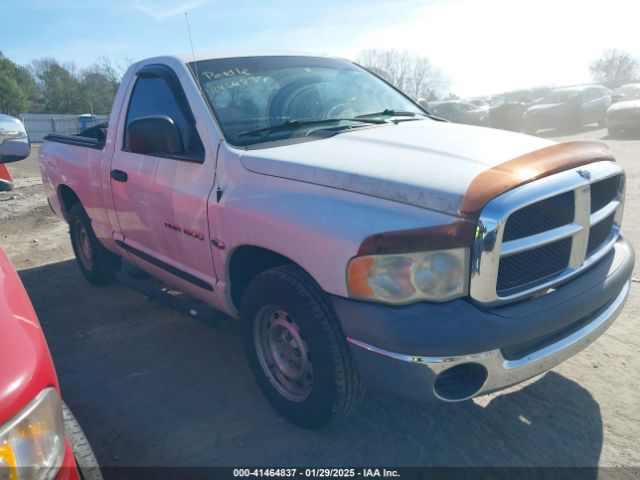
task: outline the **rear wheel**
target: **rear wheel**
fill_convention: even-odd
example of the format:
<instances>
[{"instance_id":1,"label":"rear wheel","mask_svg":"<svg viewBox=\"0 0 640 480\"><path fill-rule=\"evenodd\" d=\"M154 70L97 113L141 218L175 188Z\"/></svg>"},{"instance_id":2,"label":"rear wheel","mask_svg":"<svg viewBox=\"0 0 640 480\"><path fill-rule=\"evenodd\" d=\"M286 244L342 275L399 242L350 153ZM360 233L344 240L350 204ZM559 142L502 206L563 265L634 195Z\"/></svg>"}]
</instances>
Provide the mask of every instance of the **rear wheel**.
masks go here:
<instances>
[{"instance_id":1,"label":"rear wheel","mask_svg":"<svg viewBox=\"0 0 640 480\"><path fill-rule=\"evenodd\" d=\"M364 393L364 386L359 376L334 311L325 294L309 275L296 266L286 265L268 270L258 275L250 284L244 294L241 307L241 316L245 328L244 337L245 348L249 363L256 379L265 396L280 414L291 422L306 428L315 428L334 423L348 415L356 408Z\"/></svg>"},{"instance_id":2,"label":"rear wheel","mask_svg":"<svg viewBox=\"0 0 640 480\"><path fill-rule=\"evenodd\" d=\"M114 280L115 274L120 267L120 258L105 248L98 240L92 228L90 220L83 207L79 204L74 204L69 211L69 221L71 242L76 259L81 271L87 280L94 284L100 285L108 283Z\"/></svg>"}]
</instances>

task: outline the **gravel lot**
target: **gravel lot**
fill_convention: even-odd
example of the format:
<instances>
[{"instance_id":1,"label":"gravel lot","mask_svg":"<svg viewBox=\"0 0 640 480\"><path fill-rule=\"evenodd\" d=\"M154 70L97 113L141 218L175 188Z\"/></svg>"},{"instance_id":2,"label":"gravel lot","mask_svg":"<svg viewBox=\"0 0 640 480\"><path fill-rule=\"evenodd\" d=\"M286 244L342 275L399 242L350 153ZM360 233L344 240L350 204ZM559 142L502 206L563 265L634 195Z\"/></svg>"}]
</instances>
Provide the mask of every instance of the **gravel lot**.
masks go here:
<instances>
[{"instance_id":1,"label":"gravel lot","mask_svg":"<svg viewBox=\"0 0 640 480\"><path fill-rule=\"evenodd\" d=\"M199 321L149 299L122 284L99 288L85 282L74 262L65 224L51 214L42 191L35 148L29 160L9 166L19 186L14 192L0 193L0 243L19 270L43 325L55 361L65 399L84 428L102 466L318 465L495 466L640 466L640 336L637 325L640 314L640 284L634 281L626 308L612 328L595 344L541 378L510 390L462 404L413 405L371 392L354 416L331 429L317 432L302 430L287 423L273 411L256 386L245 363L236 328L222 317ZM578 134L553 138L565 140L594 139L606 141L627 171L627 197L623 233L640 247L640 139L610 138L603 129L586 129Z\"/></svg>"}]
</instances>

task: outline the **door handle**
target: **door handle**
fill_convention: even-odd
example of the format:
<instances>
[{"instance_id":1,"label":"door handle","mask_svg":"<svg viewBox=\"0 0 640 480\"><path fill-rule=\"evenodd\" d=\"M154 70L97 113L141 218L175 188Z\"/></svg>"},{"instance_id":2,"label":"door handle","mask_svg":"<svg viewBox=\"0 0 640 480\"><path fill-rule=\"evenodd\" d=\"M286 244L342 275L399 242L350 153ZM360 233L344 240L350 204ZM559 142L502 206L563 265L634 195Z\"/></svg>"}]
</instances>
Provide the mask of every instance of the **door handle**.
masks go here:
<instances>
[{"instance_id":1,"label":"door handle","mask_svg":"<svg viewBox=\"0 0 640 480\"><path fill-rule=\"evenodd\" d=\"M110 173L111 178L119 182L127 182L128 178L128 174L124 171L115 169L116 170L111 170L111 175Z\"/></svg>"}]
</instances>

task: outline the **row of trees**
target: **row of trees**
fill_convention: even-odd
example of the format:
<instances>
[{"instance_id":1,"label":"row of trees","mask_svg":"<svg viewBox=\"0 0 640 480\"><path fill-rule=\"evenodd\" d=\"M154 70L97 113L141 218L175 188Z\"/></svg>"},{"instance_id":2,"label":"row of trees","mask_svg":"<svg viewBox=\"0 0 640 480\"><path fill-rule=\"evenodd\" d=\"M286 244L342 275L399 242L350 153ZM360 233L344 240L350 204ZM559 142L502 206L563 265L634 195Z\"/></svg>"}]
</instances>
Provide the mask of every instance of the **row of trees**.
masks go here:
<instances>
[{"instance_id":1,"label":"row of trees","mask_svg":"<svg viewBox=\"0 0 640 480\"><path fill-rule=\"evenodd\" d=\"M382 77L405 92L417 99L423 98L430 101L442 98L443 94L449 87L449 79L426 57L412 54L406 51L390 50L368 49L363 51L357 56L356 61ZM588 66L593 81L609 87L614 88L626 83L640 81L640 60L627 51L615 49L607 49ZM449 93L446 99L457 98L454 94Z\"/></svg>"},{"instance_id":2,"label":"row of trees","mask_svg":"<svg viewBox=\"0 0 640 480\"><path fill-rule=\"evenodd\" d=\"M0 52L0 112L15 115L26 112L35 113L81 113L108 114L123 71L105 58L101 58L90 67L82 70L77 70L73 63L63 64L52 58L45 58L34 61L27 67L17 65ZM425 57L395 50L366 49L358 55L357 61L415 98L437 99L448 87L449 79Z\"/></svg>"},{"instance_id":3,"label":"row of trees","mask_svg":"<svg viewBox=\"0 0 640 480\"><path fill-rule=\"evenodd\" d=\"M78 71L73 64L62 64L51 58L36 60L28 67L17 65L0 52L0 112L15 115L26 112L37 113L80 113L109 114L123 70L106 58L100 58L92 66ZM446 96L450 83L449 78L426 57L413 54L406 51L374 49L365 49L358 54L356 61L371 70L416 99L436 100L440 98L458 98L450 93ZM611 49L603 52L602 56L591 63L589 69L594 81L612 87L640 79L640 62L627 51Z\"/></svg>"},{"instance_id":4,"label":"row of trees","mask_svg":"<svg viewBox=\"0 0 640 480\"><path fill-rule=\"evenodd\" d=\"M426 99L430 101L437 100L448 89L450 82L447 76L430 61L427 57L413 54L407 51L372 49L367 49L360 52L356 58L356 62L372 71L415 99Z\"/></svg>"},{"instance_id":5,"label":"row of trees","mask_svg":"<svg viewBox=\"0 0 640 480\"><path fill-rule=\"evenodd\" d=\"M61 64L54 59L46 58L34 61L27 67L17 65L0 52L0 113L15 115L26 112L35 113L81 113L108 114L123 71L106 58L101 58L88 68L77 70L73 64Z\"/></svg>"},{"instance_id":6,"label":"row of trees","mask_svg":"<svg viewBox=\"0 0 640 480\"><path fill-rule=\"evenodd\" d=\"M622 84L640 80L640 60L631 55L628 51L615 49L606 49L600 57L592 62L589 67L592 78L595 82L611 87L616 87Z\"/></svg>"},{"instance_id":7,"label":"row of trees","mask_svg":"<svg viewBox=\"0 0 640 480\"><path fill-rule=\"evenodd\" d=\"M16 114L24 111L24 109L30 106L31 101L37 97L37 86L33 76L28 68L17 65L7 58L0 51L0 113Z\"/></svg>"}]
</instances>

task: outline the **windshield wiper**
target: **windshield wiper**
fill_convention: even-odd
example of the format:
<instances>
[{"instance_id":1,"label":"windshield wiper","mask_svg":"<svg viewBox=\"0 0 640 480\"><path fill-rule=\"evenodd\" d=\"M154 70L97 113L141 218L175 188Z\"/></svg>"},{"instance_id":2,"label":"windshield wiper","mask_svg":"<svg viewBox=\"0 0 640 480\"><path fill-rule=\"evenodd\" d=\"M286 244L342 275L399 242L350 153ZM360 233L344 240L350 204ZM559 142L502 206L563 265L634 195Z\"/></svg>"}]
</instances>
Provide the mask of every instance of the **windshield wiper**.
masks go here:
<instances>
[{"instance_id":1,"label":"windshield wiper","mask_svg":"<svg viewBox=\"0 0 640 480\"><path fill-rule=\"evenodd\" d=\"M337 123L343 121L347 121L371 124L379 124L388 123L384 120L359 118L342 118L320 119L310 119L288 120L280 124L268 127L242 132L237 135L239 137L244 137L255 136L268 133L273 133L295 129L301 127L331 123Z\"/></svg>"},{"instance_id":2,"label":"windshield wiper","mask_svg":"<svg viewBox=\"0 0 640 480\"><path fill-rule=\"evenodd\" d=\"M430 116L425 113L388 109L378 112L374 112L365 114L357 115L355 118L359 119L364 118L380 116L390 116L397 117L399 116L414 117L417 115L426 116Z\"/></svg>"}]
</instances>

